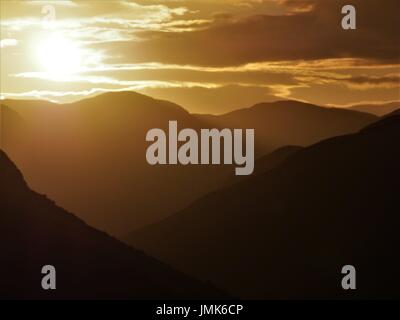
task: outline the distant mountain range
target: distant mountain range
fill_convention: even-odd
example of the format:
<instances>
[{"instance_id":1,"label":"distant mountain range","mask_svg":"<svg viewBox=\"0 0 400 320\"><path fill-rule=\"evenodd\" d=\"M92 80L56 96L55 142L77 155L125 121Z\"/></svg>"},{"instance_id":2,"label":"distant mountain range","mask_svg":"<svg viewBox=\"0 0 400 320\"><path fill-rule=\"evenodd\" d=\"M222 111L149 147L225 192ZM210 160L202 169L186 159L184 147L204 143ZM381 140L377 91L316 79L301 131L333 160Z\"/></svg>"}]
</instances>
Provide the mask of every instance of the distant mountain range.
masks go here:
<instances>
[{"instance_id":1,"label":"distant mountain range","mask_svg":"<svg viewBox=\"0 0 400 320\"><path fill-rule=\"evenodd\" d=\"M362 113L346 109L322 107L306 103L295 101L278 101L269 103L260 103L249 108L237 110L223 115L198 115L197 117L207 123L218 128L254 128L256 133L256 141L258 145L258 150L263 150L257 154L265 154L283 146L292 145L307 146L330 137L351 133L355 132L377 119L376 117L366 113Z\"/></svg>"},{"instance_id":2,"label":"distant mountain range","mask_svg":"<svg viewBox=\"0 0 400 320\"><path fill-rule=\"evenodd\" d=\"M205 168L176 166L150 166L146 161L145 155L148 144L145 140L148 129L160 127L166 130L169 120L177 120L180 125L195 128L201 128L202 124L182 108L174 104L131 92L105 94L70 104L61 105L40 101L32 101L8 100L2 101L3 119L3 148L21 169L29 184L33 189L45 194L70 211L75 213L91 225L115 234L127 231L150 222L156 221L181 208L201 194L211 189L218 180L219 167L209 167ZM15 114L19 116L23 122L18 124Z\"/></svg>"},{"instance_id":3,"label":"distant mountain range","mask_svg":"<svg viewBox=\"0 0 400 320\"><path fill-rule=\"evenodd\" d=\"M331 138L295 152L274 168L202 197L183 210L159 222L136 231L127 236L126 241L186 272L205 280L213 281L218 286L240 297L262 299L301 298L400 298L400 257L398 251L400 240L400 203L399 199L400 181L400 116L395 114L368 126L357 133ZM357 289L346 291L341 288L341 268L345 265L354 265L357 271Z\"/></svg>"},{"instance_id":4,"label":"distant mountain range","mask_svg":"<svg viewBox=\"0 0 400 320\"><path fill-rule=\"evenodd\" d=\"M378 116L382 116L400 108L400 101L395 101L397 102L392 102L384 104L360 104L349 107L349 109L357 111L370 113Z\"/></svg>"},{"instance_id":5,"label":"distant mountain range","mask_svg":"<svg viewBox=\"0 0 400 320\"><path fill-rule=\"evenodd\" d=\"M330 137L355 132L378 119L373 115L347 110L328 108L292 101L259 104L250 108L236 111L220 116L190 114L180 106L132 92L117 92L104 94L69 104L61 105L43 101L1 100L2 118L2 147L22 171L29 185L35 190L46 195L93 226L116 235L124 234L140 227L159 221L184 208L198 198L230 182L240 181L240 177L232 177L233 168L228 166L149 166L145 157L147 145L145 135L149 129L160 128L167 130L168 120L177 120L179 128L250 128L256 128L256 157L260 158L277 149L289 145L307 146Z\"/></svg>"},{"instance_id":6,"label":"distant mountain range","mask_svg":"<svg viewBox=\"0 0 400 320\"><path fill-rule=\"evenodd\" d=\"M0 267L0 299L7 299L201 299L214 299L228 297L211 286L191 278L148 256L87 225L72 214L55 205L50 199L29 189L19 171L4 152L0 150L0 250L3 258ZM41 270L44 265L53 265L56 269L56 290L43 290L41 286Z\"/></svg>"}]
</instances>

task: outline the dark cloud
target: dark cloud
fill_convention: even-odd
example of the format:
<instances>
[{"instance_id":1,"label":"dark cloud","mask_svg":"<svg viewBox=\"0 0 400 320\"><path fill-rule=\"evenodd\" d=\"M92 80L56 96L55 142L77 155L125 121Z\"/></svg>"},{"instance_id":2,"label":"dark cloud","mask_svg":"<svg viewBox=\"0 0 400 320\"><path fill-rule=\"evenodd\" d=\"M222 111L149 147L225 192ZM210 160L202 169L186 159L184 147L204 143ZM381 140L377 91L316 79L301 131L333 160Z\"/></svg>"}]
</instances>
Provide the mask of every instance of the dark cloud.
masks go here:
<instances>
[{"instance_id":1,"label":"dark cloud","mask_svg":"<svg viewBox=\"0 0 400 320\"><path fill-rule=\"evenodd\" d=\"M368 76L364 75L366 76L361 76L353 77L347 80L348 81L352 83L361 84L378 84L376 85L382 84L395 85L399 85L400 83L400 75L389 75L381 77Z\"/></svg>"},{"instance_id":2,"label":"dark cloud","mask_svg":"<svg viewBox=\"0 0 400 320\"><path fill-rule=\"evenodd\" d=\"M362 88L363 87L380 87L395 88L400 86L400 75L396 74L389 74L380 76L370 75L359 75L355 76L338 74L331 74L327 75L321 74L315 74L310 76L307 75L303 76L301 75L296 77L297 80L306 82L311 83L319 84L324 83L341 83Z\"/></svg>"},{"instance_id":3,"label":"dark cloud","mask_svg":"<svg viewBox=\"0 0 400 320\"><path fill-rule=\"evenodd\" d=\"M141 42L127 42L115 44L114 49L119 55L123 52L127 61L134 62L157 61L169 63L192 64L213 66L234 65L251 62L301 59L308 60L316 59L349 57L374 59L380 62L398 62L400 54L400 42L398 36L398 12L400 12L400 1L396 0L377 1L353 0L352 4L357 8L357 30L342 30L341 25L341 9L348 1L336 0L321 1L313 0L296 2L286 1L287 5L292 6L297 3L298 7L289 14L279 15L271 15L261 14L239 19L219 19L207 29L184 33L174 32L144 32L139 36L148 40Z\"/></svg>"}]
</instances>

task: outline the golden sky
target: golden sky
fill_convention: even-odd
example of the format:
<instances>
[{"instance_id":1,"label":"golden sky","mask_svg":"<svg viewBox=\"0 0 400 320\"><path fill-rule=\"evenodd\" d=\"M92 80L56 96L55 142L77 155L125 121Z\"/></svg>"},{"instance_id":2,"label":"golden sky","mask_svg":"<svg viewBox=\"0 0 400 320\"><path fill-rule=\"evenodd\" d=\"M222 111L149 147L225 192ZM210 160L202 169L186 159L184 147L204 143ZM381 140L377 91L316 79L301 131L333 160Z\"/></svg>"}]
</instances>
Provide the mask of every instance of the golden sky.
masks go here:
<instances>
[{"instance_id":1,"label":"golden sky","mask_svg":"<svg viewBox=\"0 0 400 320\"><path fill-rule=\"evenodd\" d=\"M106 91L132 90L175 102L193 112L221 113L237 108L247 107L259 102L286 99L296 99L322 105L347 105L364 102L383 102L400 100L400 42L398 20L400 1L396 0L186 0L80 1L19 1L1 0L1 75L0 90L2 98L46 99L62 102L69 102ZM345 30L341 28L341 6L351 3L357 10L357 30Z\"/></svg>"}]
</instances>

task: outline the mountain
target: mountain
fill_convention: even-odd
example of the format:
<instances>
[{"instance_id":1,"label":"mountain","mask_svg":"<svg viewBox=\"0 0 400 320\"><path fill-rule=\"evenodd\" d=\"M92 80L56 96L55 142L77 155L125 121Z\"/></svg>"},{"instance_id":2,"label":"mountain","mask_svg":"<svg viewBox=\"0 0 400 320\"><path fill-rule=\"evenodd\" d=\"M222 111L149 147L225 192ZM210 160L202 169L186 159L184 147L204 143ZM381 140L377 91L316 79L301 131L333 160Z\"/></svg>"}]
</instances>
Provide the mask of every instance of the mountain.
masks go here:
<instances>
[{"instance_id":1,"label":"mountain","mask_svg":"<svg viewBox=\"0 0 400 320\"><path fill-rule=\"evenodd\" d=\"M133 232L127 237L126 241L184 271L203 279L212 281L222 288L242 298L272 299L291 298L400 298L400 257L397 252L400 241L400 203L397 198L400 187L400 116L394 116L377 122L354 134L331 138L298 151L281 163L278 167L202 197L187 208L160 222ZM357 271L357 290L344 291L341 287L341 270L344 265L354 265Z\"/></svg>"},{"instance_id":2,"label":"mountain","mask_svg":"<svg viewBox=\"0 0 400 320\"><path fill-rule=\"evenodd\" d=\"M254 174L259 174L264 173L271 170L279 165L289 157L295 153L303 149L303 147L297 146L285 146L275 150L269 154L266 155L256 160L255 169Z\"/></svg>"},{"instance_id":3,"label":"mountain","mask_svg":"<svg viewBox=\"0 0 400 320\"><path fill-rule=\"evenodd\" d=\"M286 145L298 145L305 146L328 137L354 132L378 118L374 116L347 110L329 109L293 101L284 101L259 105L220 116L203 116L190 114L180 106L133 92L111 92L68 104L57 104L45 101L1 100L1 109L9 110L3 114L13 113L22 119L22 125L14 125L17 121L8 116L3 122L4 149L22 171L30 187L48 196L67 210L74 213L91 225L114 235L119 235L161 220L173 213L186 207L195 200L211 191L215 190L228 181L235 182L242 179L233 175L233 166L212 165L208 166L149 166L144 155L149 144L145 140L147 131L153 128L167 129L169 120L177 120L179 129L186 128L196 129L217 127L224 128L256 128L256 159Z\"/></svg>"},{"instance_id":4,"label":"mountain","mask_svg":"<svg viewBox=\"0 0 400 320\"><path fill-rule=\"evenodd\" d=\"M283 146L292 145L307 146L330 137L352 133L357 131L378 119L377 117L369 114L343 109L322 107L306 103L295 101L278 101L269 103L261 103L246 109L237 110L220 116L208 115L197 115L198 118L219 128L254 128L256 133L257 149L262 151L265 154Z\"/></svg>"},{"instance_id":5,"label":"mountain","mask_svg":"<svg viewBox=\"0 0 400 320\"><path fill-rule=\"evenodd\" d=\"M398 115L396 116L400 115L400 109L396 109L398 110L395 110L390 113L385 115L384 117L390 117L394 116Z\"/></svg>"},{"instance_id":6,"label":"mountain","mask_svg":"<svg viewBox=\"0 0 400 320\"><path fill-rule=\"evenodd\" d=\"M16 112L5 106L1 106L0 113L0 148L3 149L19 145L21 144L24 137L20 135L24 132L24 128L25 124L24 121L20 115Z\"/></svg>"},{"instance_id":7,"label":"mountain","mask_svg":"<svg viewBox=\"0 0 400 320\"><path fill-rule=\"evenodd\" d=\"M29 189L21 173L2 150L0 152L0 248L3 258L0 267L0 298L5 299L144 299L170 299L223 298L223 294L212 287L191 278L144 254L87 225L72 214L57 206L48 198ZM43 265L53 265L56 269L56 290L42 290L41 285L41 270Z\"/></svg>"},{"instance_id":8,"label":"mountain","mask_svg":"<svg viewBox=\"0 0 400 320\"><path fill-rule=\"evenodd\" d=\"M151 166L146 161L146 150L149 144L145 139L147 131L153 128L160 128L167 130L169 120L177 120L180 128L187 127L197 129L204 127L202 123L182 108L170 102L158 100L132 92L117 92L104 94L74 103L61 105L43 101L2 100L2 109L17 113L27 124L19 130L12 130L11 120L2 120L6 125L3 130L5 149L25 175L28 183L33 189L46 194L69 211L73 212L91 225L116 235L164 218L170 213L179 210L201 195L213 189L225 173L219 166ZM24 138L15 143L17 135Z\"/></svg>"},{"instance_id":9,"label":"mountain","mask_svg":"<svg viewBox=\"0 0 400 320\"><path fill-rule=\"evenodd\" d=\"M391 112L399 108L400 106L400 101L395 101L397 102L392 102L384 104L360 104L349 107L349 109L362 112L365 112L379 116L382 116Z\"/></svg>"},{"instance_id":10,"label":"mountain","mask_svg":"<svg viewBox=\"0 0 400 320\"><path fill-rule=\"evenodd\" d=\"M219 185L217 189L223 188L242 181L250 178L256 175L262 174L277 167L293 154L303 149L303 147L297 146L285 146L274 150L274 151L255 160L254 171L252 175L246 176L236 176L232 172L225 181Z\"/></svg>"}]
</instances>

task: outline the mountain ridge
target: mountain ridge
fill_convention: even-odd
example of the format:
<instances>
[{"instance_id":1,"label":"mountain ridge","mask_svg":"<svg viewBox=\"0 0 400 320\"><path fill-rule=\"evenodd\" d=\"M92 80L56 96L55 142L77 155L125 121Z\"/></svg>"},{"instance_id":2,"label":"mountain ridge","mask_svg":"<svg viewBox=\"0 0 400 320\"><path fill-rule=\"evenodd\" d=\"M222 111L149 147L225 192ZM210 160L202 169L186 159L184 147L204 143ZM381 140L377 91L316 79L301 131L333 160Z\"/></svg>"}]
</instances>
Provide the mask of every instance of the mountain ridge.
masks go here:
<instances>
[{"instance_id":1,"label":"mountain ridge","mask_svg":"<svg viewBox=\"0 0 400 320\"><path fill-rule=\"evenodd\" d=\"M238 115L217 117L217 124L201 116L191 114L176 104L132 92L115 92L103 94L74 103L58 104L7 100L0 102L1 106L7 105L10 110L18 113L25 125L19 126L9 119L4 122L9 125L3 132L5 149L22 171L32 189L45 193L68 210L77 214L91 225L115 235L119 235L162 219L172 213L184 208L199 197L216 188L228 180L234 182L240 178L228 179L233 168L229 166L151 166L146 162L145 154L149 144L145 141L146 133L153 128L168 129L168 121L177 120L179 129L192 128L198 131L202 128L256 128L255 159L259 158L285 145L305 146L329 137L355 131L376 120L375 116L347 111L326 111L324 107L312 106L310 112L300 112L299 102L279 102L285 106L273 108L272 113L265 108L256 112L240 111Z\"/></svg>"},{"instance_id":2,"label":"mountain ridge","mask_svg":"<svg viewBox=\"0 0 400 320\"><path fill-rule=\"evenodd\" d=\"M386 114L388 114L397 109L400 107L400 101L393 101L393 102L378 104L357 104L349 107L345 109L348 109L363 112L367 112L378 116L382 116Z\"/></svg>"}]
</instances>

